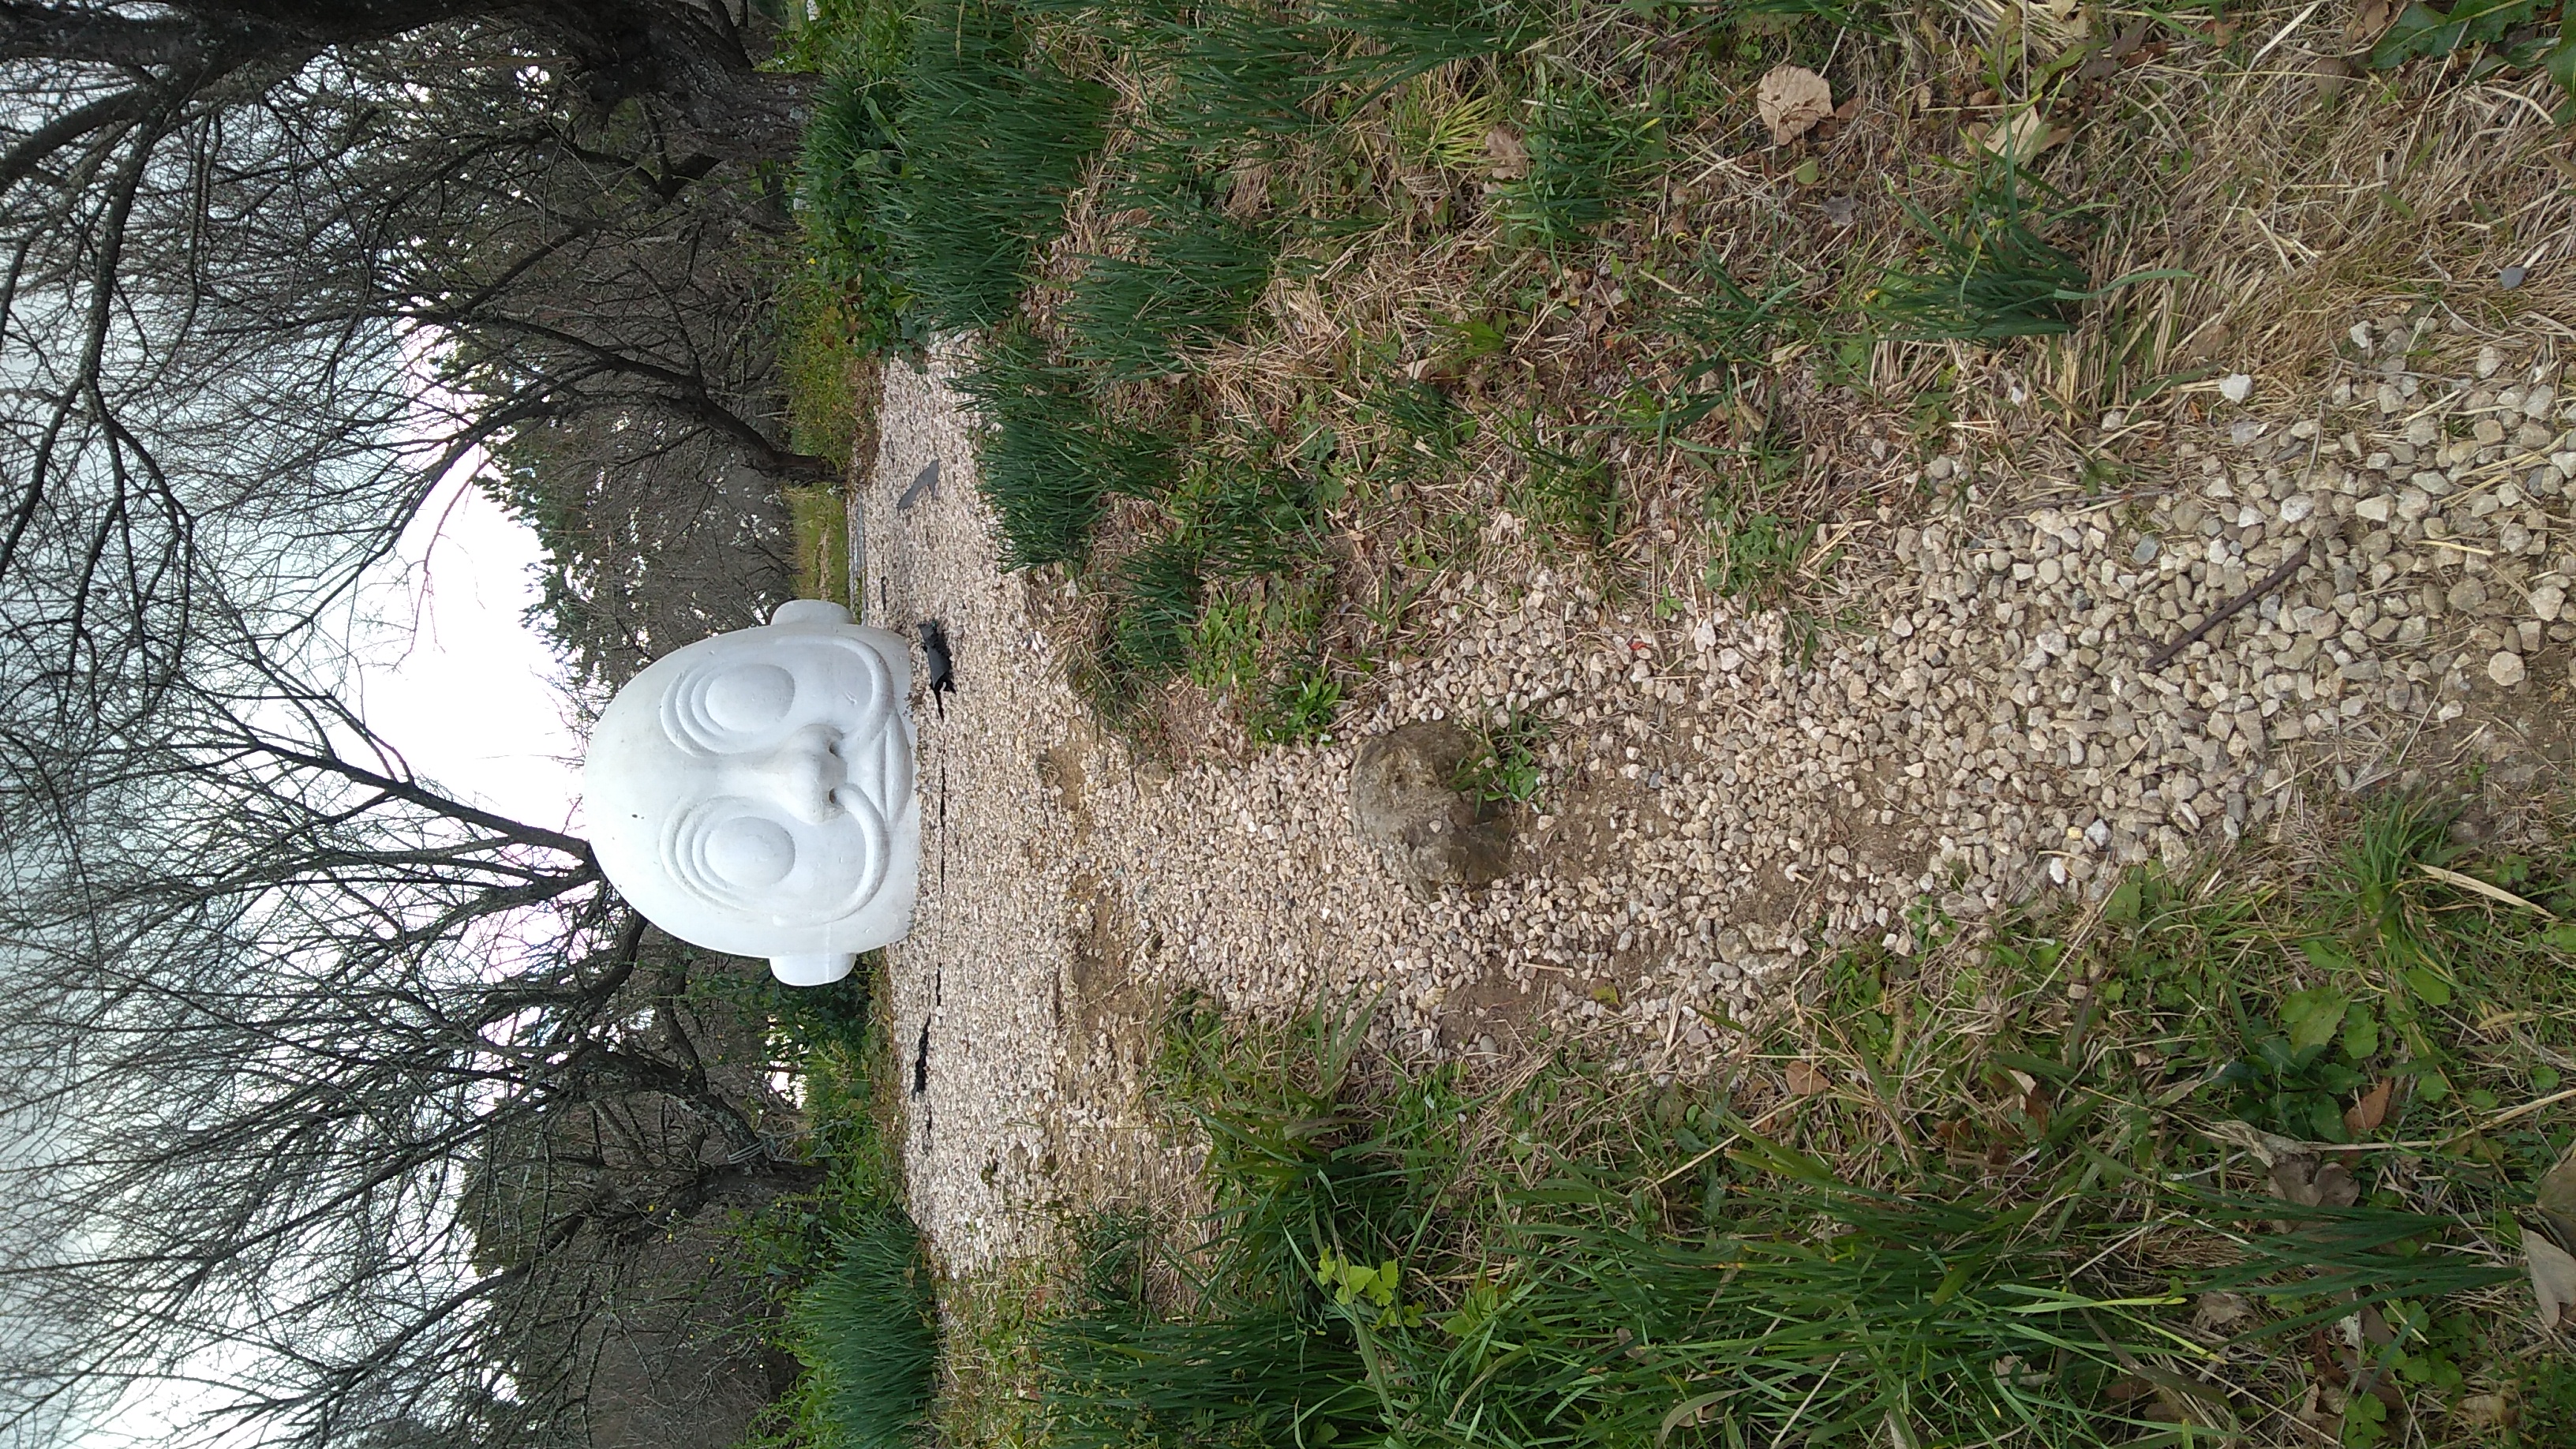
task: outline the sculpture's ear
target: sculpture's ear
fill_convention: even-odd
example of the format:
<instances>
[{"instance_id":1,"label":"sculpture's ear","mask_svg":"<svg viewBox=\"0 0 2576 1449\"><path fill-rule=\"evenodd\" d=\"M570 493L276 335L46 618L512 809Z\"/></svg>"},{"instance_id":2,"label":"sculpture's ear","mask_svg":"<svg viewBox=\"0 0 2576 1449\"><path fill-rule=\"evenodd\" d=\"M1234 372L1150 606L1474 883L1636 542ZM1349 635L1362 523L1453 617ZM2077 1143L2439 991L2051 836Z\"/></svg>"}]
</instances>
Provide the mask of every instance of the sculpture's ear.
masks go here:
<instances>
[{"instance_id":1,"label":"sculpture's ear","mask_svg":"<svg viewBox=\"0 0 2576 1449\"><path fill-rule=\"evenodd\" d=\"M789 986L804 987L825 985L842 979L851 974L857 957L852 953L823 952L772 957L770 962L773 973L780 982Z\"/></svg>"},{"instance_id":2,"label":"sculpture's ear","mask_svg":"<svg viewBox=\"0 0 2576 1449\"><path fill-rule=\"evenodd\" d=\"M798 599L782 603L771 616L772 625L831 627L845 627L853 622L848 608L828 600Z\"/></svg>"}]
</instances>

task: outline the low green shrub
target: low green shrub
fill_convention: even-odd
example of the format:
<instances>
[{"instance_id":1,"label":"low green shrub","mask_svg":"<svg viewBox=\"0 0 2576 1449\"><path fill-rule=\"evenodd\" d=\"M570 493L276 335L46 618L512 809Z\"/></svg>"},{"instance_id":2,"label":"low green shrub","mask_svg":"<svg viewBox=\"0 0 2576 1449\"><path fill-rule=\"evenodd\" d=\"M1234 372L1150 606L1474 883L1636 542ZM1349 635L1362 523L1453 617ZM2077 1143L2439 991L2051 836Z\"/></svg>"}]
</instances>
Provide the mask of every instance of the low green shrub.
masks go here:
<instances>
[{"instance_id":1,"label":"low green shrub","mask_svg":"<svg viewBox=\"0 0 2576 1449\"><path fill-rule=\"evenodd\" d=\"M889 190L881 219L897 250L904 278L926 323L938 329L969 330L995 325L1013 311L1035 251L1063 230L1063 207L1085 164L1100 147L1113 95L1097 81L1069 74L1032 49L1011 6L988 4L932 5L919 20L896 127L904 151L900 179Z\"/></svg>"},{"instance_id":2,"label":"low green shrub","mask_svg":"<svg viewBox=\"0 0 2576 1449\"><path fill-rule=\"evenodd\" d=\"M999 518L1005 566L1014 569L1080 561L1087 555L1091 532L1109 496L1153 497L1175 477L1170 439L1108 420L1078 373L1048 361L1043 343L1024 328L1011 328L990 339L959 386L972 400L987 430L979 462L979 487Z\"/></svg>"},{"instance_id":3,"label":"low green shrub","mask_svg":"<svg viewBox=\"0 0 2576 1449\"><path fill-rule=\"evenodd\" d=\"M915 1226L901 1208L887 1203L848 1222L840 1239L838 1262L798 1298L791 1317L791 1340L815 1382L817 1401L834 1449L909 1449L925 1443L939 1347L933 1283Z\"/></svg>"},{"instance_id":4,"label":"low green shrub","mask_svg":"<svg viewBox=\"0 0 2576 1449\"><path fill-rule=\"evenodd\" d=\"M1070 355L1112 382L1176 375L1188 369L1187 353L1236 334L1271 273L1276 246L1273 236L1227 217L1214 202L1212 179L1192 176L1176 167L1130 189L1146 217L1118 253L1088 257L1063 310Z\"/></svg>"}]
</instances>

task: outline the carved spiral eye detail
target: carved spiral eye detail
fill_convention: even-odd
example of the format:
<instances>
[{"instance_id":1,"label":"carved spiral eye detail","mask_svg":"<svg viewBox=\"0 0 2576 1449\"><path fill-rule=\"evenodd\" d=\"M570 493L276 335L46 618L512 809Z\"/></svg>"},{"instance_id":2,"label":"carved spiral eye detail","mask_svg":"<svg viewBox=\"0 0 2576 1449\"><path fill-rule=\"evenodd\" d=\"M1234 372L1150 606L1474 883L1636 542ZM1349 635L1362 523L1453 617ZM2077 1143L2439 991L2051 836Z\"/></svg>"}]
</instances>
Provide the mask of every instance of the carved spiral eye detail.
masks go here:
<instances>
[{"instance_id":1,"label":"carved spiral eye detail","mask_svg":"<svg viewBox=\"0 0 2576 1449\"><path fill-rule=\"evenodd\" d=\"M781 817L763 802L734 795L708 799L673 819L661 846L662 867L670 878L701 899L721 907L775 917L837 919L865 905L884 884L892 855L892 838L885 819L871 803L855 795L845 802L847 813L821 825Z\"/></svg>"},{"instance_id":2,"label":"carved spiral eye detail","mask_svg":"<svg viewBox=\"0 0 2576 1449\"><path fill-rule=\"evenodd\" d=\"M789 875L796 862L795 842L786 829L775 821L743 815L723 822L707 832L698 855L705 870L715 880L738 889L757 890L777 885Z\"/></svg>"},{"instance_id":3,"label":"carved spiral eye detail","mask_svg":"<svg viewBox=\"0 0 2576 1449\"><path fill-rule=\"evenodd\" d=\"M844 640L807 640L775 651L768 660L711 661L675 681L663 697L660 711L665 734L682 748L696 754L731 755L766 747L799 726L823 721L864 737L891 715L891 681L883 661L868 647Z\"/></svg>"},{"instance_id":4,"label":"carved spiral eye detail","mask_svg":"<svg viewBox=\"0 0 2576 1449\"><path fill-rule=\"evenodd\" d=\"M712 724L727 732L749 735L772 729L786 718L796 696L796 681L787 671L771 664L743 664L709 676L699 693L698 705Z\"/></svg>"}]
</instances>

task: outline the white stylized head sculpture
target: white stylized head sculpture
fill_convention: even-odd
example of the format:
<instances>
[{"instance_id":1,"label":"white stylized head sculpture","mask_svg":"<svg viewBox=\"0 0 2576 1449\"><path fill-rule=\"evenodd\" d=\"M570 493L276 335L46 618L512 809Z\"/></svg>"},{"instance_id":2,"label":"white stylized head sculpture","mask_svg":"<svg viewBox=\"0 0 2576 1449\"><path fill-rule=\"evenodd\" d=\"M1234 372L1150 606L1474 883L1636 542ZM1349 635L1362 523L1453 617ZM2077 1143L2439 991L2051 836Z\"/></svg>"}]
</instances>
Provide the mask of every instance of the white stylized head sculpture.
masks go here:
<instances>
[{"instance_id":1,"label":"white stylized head sculpture","mask_svg":"<svg viewBox=\"0 0 2576 1449\"><path fill-rule=\"evenodd\" d=\"M781 982L815 986L845 977L859 952L901 939L908 931L916 895L920 845L906 642L886 631L856 624L839 604L804 599L780 606L770 624L705 639L658 660L622 689L599 718L585 762L585 789L596 855L607 878L645 918L678 938L716 951L768 957Z\"/></svg>"}]
</instances>

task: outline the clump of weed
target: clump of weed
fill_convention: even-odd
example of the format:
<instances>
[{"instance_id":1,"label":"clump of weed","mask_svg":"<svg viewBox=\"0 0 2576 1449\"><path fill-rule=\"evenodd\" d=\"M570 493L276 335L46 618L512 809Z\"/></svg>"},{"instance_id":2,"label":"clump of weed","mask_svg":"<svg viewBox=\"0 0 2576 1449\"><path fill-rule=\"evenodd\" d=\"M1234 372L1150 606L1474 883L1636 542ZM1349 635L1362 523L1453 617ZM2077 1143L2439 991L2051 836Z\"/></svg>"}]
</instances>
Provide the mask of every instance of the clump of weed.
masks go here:
<instances>
[{"instance_id":1,"label":"clump of weed","mask_svg":"<svg viewBox=\"0 0 2576 1449\"><path fill-rule=\"evenodd\" d=\"M1922 271L1889 270L1863 308L1884 335L1910 341L1992 341L2012 337L2061 334L2073 330L2081 304L2136 282L2187 275L2171 271L2136 272L2096 289L2082 261L2046 237L2045 231L2066 227L2090 207L2041 209L2045 185L2011 165L1995 163L1979 170L1958 212L1938 219L1908 200L1907 214L1932 243Z\"/></svg>"},{"instance_id":2,"label":"clump of weed","mask_svg":"<svg viewBox=\"0 0 2576 1449\"><path fill-rule=\"evenodd\" d=\"M1091 531L1109 496L1153 497L1175 477L1170 439L1108 419L1078 373L1049 361L1042 341L1025 329L1014 327L990 339L959 386L972 399L988 430L980 463L979 487L998 515L1006 568L1078 562L1087 554Z\"/></svg>"},{"instance_id":3,"label":"clump of weed","mask_svg":"<svg viewBox=\"0 0 2576 1449\"><path fill-rule=\"evenodd\" d=\"M1615 102L1588 81L1572 80L1555 83L1531 101L1523 137L1527 158L1525 174L1497 184L1491 201L1508 234L1522 243L1550 248L1575 244L1632 200L1667 155L1662 115L1643 104Z\"/></svg>"},{"instance_id":4,"label":"clump of weed","mask_svg":"<svg viewBox=\"0 0 2576 1449\"><path fill-rule=\"evenodd\" d=\"M1310 657L1284 673L1272 686L1266 701L1246 718L1247 732L1256 744L1310 744L1326 739L1340 706L1344 688L1321 657Z\"/></svg>"},{"instance_id":5,"label":"clump of weed","mask_svg":"<svg viewBox=\"0 0 2576 1449\"><path fill-rule=\"evenodd\" d=\"M1226 577L1250 577L1286 567L1313 550L1321 515L1317 493L1308 478L1259 458L1219 457L1199 461L1169 499L1179 530L1192 540L1209 569Z\"/></svg>"},{"instance_id":6,"label":"clump of weed","mask_svg":"<svg viewBox=\"0 0 2576 1449\"><path fill-rule=\"evenodd\" d=\"M1260 638L1255 605L1242 595L1230 592L1208 599L1189 631L1187 675L1191 682L1212 696L1223 696L1245 689L1258 677L1257 654Z\"/></svg>"},{"instance_id":7,"label":"clump of weed","mask_svg":"<svg viewBox=\"0 0 2576 1449\"><path fill-rule=\"evenodd\" d=\"M999 4L929 6L919 20L897 125L904 157L900 181L891 191L884 221L898 248L904 273L928 322L939 328L967 330L994 325L1013 310L1035 250L1063 230L1063 207L1081 168L1102 144L1112 93L1096 81L1067 74L1031 50L1010 6Z\"/></svg>"},{"instance_id":8,"label":"clump of weed","mask_svg":"<svg viewBox=\"0 0 2576 1449\"><path fill-rule=\"evenodd\" d=\"M1196 619L1203 587L1201 553L1185 538L1163 538L1147 544L1121 559L1110 581L1115 602L1102 655L1109 668L1136 686L1154 685L1182 671L1189 659L1190 630Z\"/></svg>"},{"instance_id":9,"label":"clump of weed","mask_svg":"<svg viewBox=\"0 0 2576 1449\"><path fill-rule=\"evenodd\" d=\"M1815 524L1796 522L1775 512L1750 507L1739 501L1727 498L1715 504L1710 528L1711 556L1705 570L1705 583L1723 597L1743 599L1758 605L1774 604L1785 598L1790 580L1815 539Z\"/></svg>"},{"instance_id":10,"label":"clump of weed","mask_svg":"<svg viewBox=\"0 0 2576 1449\"><path fill-rule=\"evenodd\" d=\"M1125 381L1173 375L1186 370L1188 352L1231 336L1241 327L1252 302L1270 276L1276 246L1269 236L1224 214L1199 177L1164 177L1140 206L1145 218L1118 253L1088 257L1063 309L1070 354L1110 381Z\"/></svg>"},{"instance_id":11,"label":"clump of weed","mask_svg":"<svg viewBox=\"0 0 2576 1449\"><path fill-rule=\"evenodd\" d=\"M930 1268L921 1251L917 1228L900 1208L889 1203L858 1218L844 1230L837 1264L799 1297L791 1318L791 1341L815 1381L823 1419L832 1432L832 1442L853 1449L913 1449L926 1430L938 1345Z\"/></svg>"},{"instance_id":12,"label":"clump of weed","mask_svg":"<svg viewBox=\"0 0 2576 1449\"><path fill-rule=\"evenodd\" d=\"M1531 803L1539 796L1545 777L1543 761L1550 729L1544 718L1528 710L1515 710L1501 724L1477 731L1477 748L1462 761L1454 787L1485 802Z\"/></svg>"},{"instance_id":13,"label":"clump of weed","mask_svg":"<svg viewBox=\"0 0 2576 1449\"><path fill-rule=\"evenodd\" d=\"M1546 441L1534 421L1517 428L1511 440L1522 465L1506 492L1508 506L1554 536L1566 538L1594 551L1607 550L1625 529L1625 510L1610 463L1596 451L1581 451Z\"/></svg>"}]
</instances>

